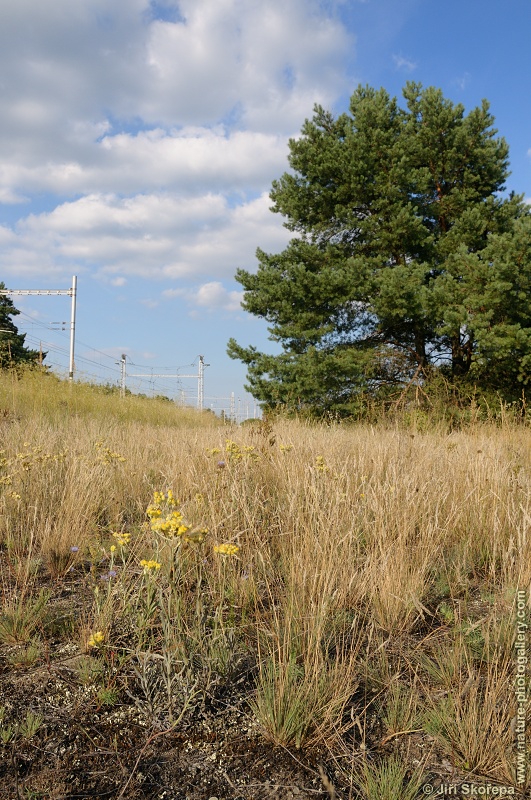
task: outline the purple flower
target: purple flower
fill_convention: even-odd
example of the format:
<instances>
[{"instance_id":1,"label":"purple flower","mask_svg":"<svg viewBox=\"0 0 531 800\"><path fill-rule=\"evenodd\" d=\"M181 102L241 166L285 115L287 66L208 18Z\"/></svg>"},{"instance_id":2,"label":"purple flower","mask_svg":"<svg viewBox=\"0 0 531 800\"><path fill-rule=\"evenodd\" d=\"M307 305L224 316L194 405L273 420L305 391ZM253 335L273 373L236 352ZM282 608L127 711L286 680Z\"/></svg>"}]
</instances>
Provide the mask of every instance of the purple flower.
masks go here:
<instances>
[{"instance_id":1,"label":"purple flower","mask_svg":"<svg viewBox=\"0 0 531 800\"><path fill-rule=\"evenodd\" d=\"M109 580L109 574L102 574L99 576L101 581L105 581L104 582Z\"/></svg>"},{"instance_id":2,"label":"purple flower","mask_svg":"<svg viewBox=\"0 0 531 800\"><path fill-rule=\"evenodd\" d=\"M72 553L76 553L78 552L80 548L77 546L72 546L70 549L70 550Z\"/></svg>"},{"instance_id":3,"label":"purple flower","mask_svg":"<svg viewBox=\"0 0 531 800\"><path fill-rule=\"evenodd\" d=\"M114 569L109 571L108 576L110 578L116 577L117 573L118 572Z\"/></svg>"},{"instance_id":4,"label":"purple flower","mask_svg":"<svg viewBox=\"0 0 531 800\"><path fill-rule=\"evenodd\" d=\"M225 467L226 463L225 461L218 461L217 464L218 468L222 468L221 469Z\"/></svg>"}]
</instances>

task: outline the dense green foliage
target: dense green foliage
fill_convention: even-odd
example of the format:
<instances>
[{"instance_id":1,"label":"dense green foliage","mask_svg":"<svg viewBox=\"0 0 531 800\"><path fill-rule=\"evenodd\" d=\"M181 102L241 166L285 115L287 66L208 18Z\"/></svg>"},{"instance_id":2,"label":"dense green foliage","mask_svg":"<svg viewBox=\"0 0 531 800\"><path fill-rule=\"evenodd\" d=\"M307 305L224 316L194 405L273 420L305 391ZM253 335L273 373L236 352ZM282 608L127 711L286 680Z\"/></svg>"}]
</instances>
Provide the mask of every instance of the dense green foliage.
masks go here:
<instances>
[{"instance_id":1,"label":"dense green foliage","mask_svg":"<svg viewBox=\"0 0 531 800\"><path fill-rule=\"evenodd\" d=\"M362 395L380 398L395 396L409 385L426 385L435 376L442 376L453 384L498 392L503 399L519 397L531 374L531 214L522 197L504 192L508 169L508 146L495 130L487 101L466 115L463 107L446 100L440 90L409 83L404 88L405 109L385 91L360 86L351 97L350 112L336 118L318 106L312 120L304 123L300 138L290 140L290 171L272 184L273 211L284 215L286 227L296 235L281 254L268 254L258 249L258 273L238 270L236 277L244 289L244 309L270 322L270 338L282 346L281 355L268 355L230 340L228 353L248 365L248 388L265 406L351 413Z\"/></svg>"},{"instance_id":2,"label":"dense green foliage","mask_svg":"<svg viewBox=\"0 0 531 800\"><path fill-rule=\"evenodd\" d=\"M24 364L31 364L36 362L45 355L36 350L29 349L25 345L26 334L20 334L16 325L13 323L12 318L20 313L15 307L9 295L4 295L0 294L0 369L5 369ZM4 283L0 282L0 290L5 290L6 288Z\"/></svg>"}]
</instances>

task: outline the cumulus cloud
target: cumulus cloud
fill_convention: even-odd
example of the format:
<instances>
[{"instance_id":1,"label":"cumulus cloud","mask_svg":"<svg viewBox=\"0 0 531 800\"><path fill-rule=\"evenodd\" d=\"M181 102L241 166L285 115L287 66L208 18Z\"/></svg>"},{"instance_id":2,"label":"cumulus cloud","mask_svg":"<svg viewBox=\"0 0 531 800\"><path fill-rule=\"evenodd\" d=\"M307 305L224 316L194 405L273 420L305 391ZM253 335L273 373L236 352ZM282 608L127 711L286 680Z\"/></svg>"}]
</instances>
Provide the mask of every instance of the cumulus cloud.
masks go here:
<instances>
[{"instance_id":1,"label":"cumulus cloud","mask_svg":"<svg viewBox=\"0 0 531 800\"><path fill-rule=\"evenodd\" d=\"M30 164L0 160L0 177L4 186L12 186L25 191L50 192L59 196L71 196L93 192L108 192L128 194L140 191L164 190L178 187L181 194L198 194L208 189L229 192L244 192L255 191L270 183L286 167L287 139L278 135L246 131L229 131L222 125L211 128L189 128L167 131L159 128L135 133L105 134L77 161L47 161ZM24 197L17 197L11 188L0 189L0 202L24 201Z\"/></svg>"},{"instance_id":2,"label":"cumulus cloud","mask_svg":"<svg viewBox=\"0 0 531 800\"><path fill-rule=\"evenodd\" d=\"M203 0L183 0L178 4L183 19L175 24L156 20L150 28L147 44L147 56L155 91L145 99L143 114L148 119L172 120L186 111L190 121L214 122L230 112L240 117L247 127L280 130L289 133L300 126L301 112L308 113L313 102L330 100L344 81L344 61L351 43L343 28L336 20L324 14L317 0L269 0L268 4L255 0L218 0L214 3Z\"/></svg>"},{"instance_id":3,"label":"cumulus cloud","mask_svg":"<svg viewBox=\"0 0 531 800\"><path fill-rule=\"evenodd\" d=\"M162 295L167 298L182 298L192 307L213 311L221 310L227 312L236 312L241 310L241 303L243 299L243 291L227 290L225 286L219 281L211 281L193 289L185 289L181 288L165 290Z\"/></svg>"},{"instance_id":4,"label":"cumulus cloud","mask_svg":"<svg viewBox=\"0 0 531 800\"><path fill-rule=\"evenodd\" d=\"M290 236L282 226L282 220L269 212L270 201L266 193L241 205L231 205L222 194L207 194L200 197L186 198L173 193L139 195L126 199L110 194L93 194L58 206L50 212L30 215L19 223L15 232L0 227L0 240L3 244L4 274L16 273L24 261L28 274L43 275L43 265L56 273L71 274L71 263L77 263L81 271L90 271L120 286L129 277L137 276L152 280L170 281L194 276L231 277L237 267L254 268L256 247L274 251L284 248Z\"/></svg>"},{"instance_id":5,"label":"cumulus cloud","mask_svg":"<svg viewBox=\"0 0 531 800\"><path fill-rule=\"evenodd\" d=\"M165 160L183 163L191 155L196 167L205 161L205 148L214 144L211 171L227 149L242 152L242 164L237 171L249 166L250 147L259 148L253 165L263 162L264 150L276 149L275 136L295 133L315 102L331 102L345 86L345 58L351 43L342 25L321 10L317 0L269 0L268 4L252 0L187 0L165 4L176 11L173 20L153 18L154 5L145 0L131 0L109 4L107 0L50 0L45 5L34 0L20 0L15 4L4 4L0 10L0 77L1 148L10 158L0 163L1 183L18 197L18 185L31 185L40 190L63 192L92 191L110 170L110 180L116 180L119 169L130 177L138 174L142 186L148 166L159 176ZM230 122L236 138L208 139L204 129ZM274 133L272 140L249 136L247 140L237 138L242 130L261 134ZM163 133L198 126L198 136ZM131 125L141 132L135 136L127 132ZM232 166L236 158L229 153L228 164ZM177 171L173 179L187 179ZM146 168L138 164L145 157Z\"/></svg>"},{"instance_id":6,"label":"cumulus cloud","mask_svg":"<svg viewBox=\"0 0 531 800\"><path fill-rule=\"evenodd\" d=\"M205 281L192 300L202 308L234 308L240 303L236 293L226 293L222 284L239 267L253 269L256 246L272 251L283 249L289 238L280 218L270 213L269 186L287 168L288 136L296 134L316 102L329 105L347 88L346 62L354 44L333 10L334 3L310 0L136 0L111 3L106 0L19 0L0 5L0 203L12 206L14 223L0 228L4 275L47 276L50 280L76 272L92 275L118 288L134 277L171 283L184 279Z\"/></svg>"}]
</instances>

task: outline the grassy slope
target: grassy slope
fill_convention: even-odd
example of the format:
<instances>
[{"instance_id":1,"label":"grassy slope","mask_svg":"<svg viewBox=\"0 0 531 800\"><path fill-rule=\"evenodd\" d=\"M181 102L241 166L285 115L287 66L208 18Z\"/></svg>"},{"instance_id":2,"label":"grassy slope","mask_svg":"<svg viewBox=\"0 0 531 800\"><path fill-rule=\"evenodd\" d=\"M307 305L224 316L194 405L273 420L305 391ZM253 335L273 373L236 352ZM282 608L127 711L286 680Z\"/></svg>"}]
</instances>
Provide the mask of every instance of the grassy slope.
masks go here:
<instances>
[{"instance_id":1,"label":"grassy slope","mask_svg":"<svg viewBox=\"0 0 531 800\"><path fill-rule=\"evenodd\" d=\"M0 378L0 407L3 456L0 491L0 571L3 611L0 621L0 660L7 675L37 669L67 650L78 658L69 709L84 717L75 693L85 691L86 713L99 707L134 709L145 730L175 735L209 697L212 702L239 681L242 706L262 740L323 758L341 796L390 799L415 796L417 780L472 776L517 786L514 740L514 645L518 589L528 593L531 577L531 546L528 535L531 494L531 430L522 426L475 426L461 432L354 426L319 427L284 421L231 428L218 425L214 418L155 401L106 395L90 388L30 375L21 381ZM52 705L40 699L27 707L43 717L40 730L25 736L28 709L6 700L3 723L6 764L14 747L57 738ZM158 490L151 523L179 511L189 531L174 536L153 529L145 512ZM148 740L131 736L131 770ZM240 548L233 556L213 549L228 543ZM106 787L125 784L109 769ZM73 598L69 609L61 598L69 585ZM124 797L136 796L132 777ZM179 503L167 502L170 489Z\"/></svg>"}]
</instances>

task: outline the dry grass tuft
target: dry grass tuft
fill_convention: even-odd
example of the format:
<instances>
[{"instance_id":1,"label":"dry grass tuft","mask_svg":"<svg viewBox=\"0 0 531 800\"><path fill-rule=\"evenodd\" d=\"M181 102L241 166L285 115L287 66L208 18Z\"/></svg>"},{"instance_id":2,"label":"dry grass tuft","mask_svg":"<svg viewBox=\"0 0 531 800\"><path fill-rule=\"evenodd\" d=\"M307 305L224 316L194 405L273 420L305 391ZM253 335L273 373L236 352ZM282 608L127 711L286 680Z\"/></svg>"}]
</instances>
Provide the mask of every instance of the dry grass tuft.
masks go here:
<instances>
[{"instance_id":1,"label":"dry grass tuft","mask_svg":"<svg viewBox=\"0 0 531 800\"><path fill-rule=\"evenodd\" d=\"M1 438L0 469L0 655L13 670L51 656L48 642L63 643L99 667L78 678L80 686L93 682L96 708L128 701L154 730L171 730L204 701L240 681L246 704L265 738L285 747L328 754L337 771L328 781L338 797L350 785L353 797L414 797L421 779L405 745L413 735L431 736L459 772L514 782L514 674L515 596L519 588L528 592L531 581L531 431L523 426L477 424L459 432L340 425L320 426L280 420L234 428L164 403L114 395L37 376L0 377ZM156 491L163 521L178 510L181 529L168 532L145 514ZM63 608L62 587L73 587L71 606ZM8 732L22 721L3 722L7 742Z\"/></svg>"}]
</instances>

